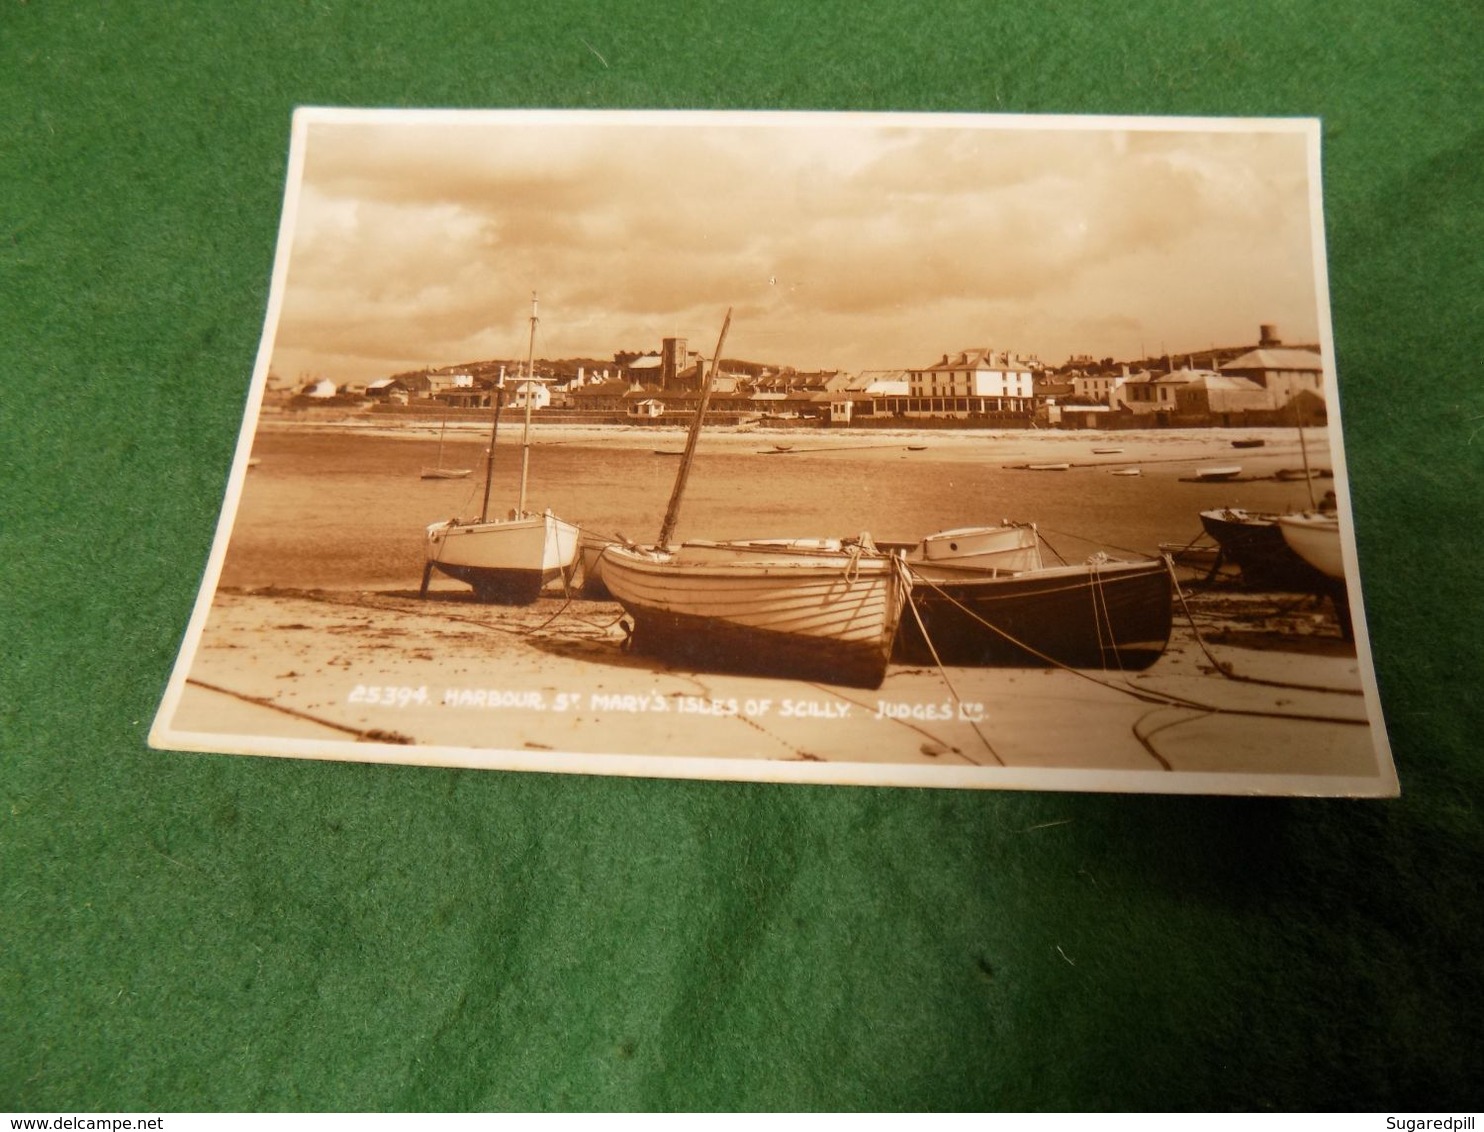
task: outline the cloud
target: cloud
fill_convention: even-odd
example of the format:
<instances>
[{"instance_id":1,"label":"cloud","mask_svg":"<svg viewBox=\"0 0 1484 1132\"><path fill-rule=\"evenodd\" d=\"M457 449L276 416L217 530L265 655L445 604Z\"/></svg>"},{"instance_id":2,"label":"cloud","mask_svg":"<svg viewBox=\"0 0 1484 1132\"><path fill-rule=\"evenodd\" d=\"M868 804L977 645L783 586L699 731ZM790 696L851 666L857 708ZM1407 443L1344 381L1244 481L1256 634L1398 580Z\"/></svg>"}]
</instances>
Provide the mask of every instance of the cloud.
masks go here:
<instances>
[{"instance_id":1,"label":"cloud","mask_svg":"<svg viewBox=\"0 0 1484 1132\"><path fill-rule=\"evenodd\" d=\"M677 332L705 350L727 305L738 309L729 352L807 367L860 369L909 364L965 346L991 344L1056 357L1064 352L1129 355L1137 340L1238 343L1252 338L1257 321L1279 321L1304 337L1316 324L1305 143L1296 133L976 127L938 118L927 128L905 128L864 118L675 119L667 126L577 117L493 118L473 115L457 123L408 117L312 126L277 349L287 358L322 359L326 374L342 379L378 377L411 358L439 362L522 353L530 293L540 292L544 316L538 350L550 356L609 356L615 349L656 347L660 336Z\"/></svg>"}]
</instances>

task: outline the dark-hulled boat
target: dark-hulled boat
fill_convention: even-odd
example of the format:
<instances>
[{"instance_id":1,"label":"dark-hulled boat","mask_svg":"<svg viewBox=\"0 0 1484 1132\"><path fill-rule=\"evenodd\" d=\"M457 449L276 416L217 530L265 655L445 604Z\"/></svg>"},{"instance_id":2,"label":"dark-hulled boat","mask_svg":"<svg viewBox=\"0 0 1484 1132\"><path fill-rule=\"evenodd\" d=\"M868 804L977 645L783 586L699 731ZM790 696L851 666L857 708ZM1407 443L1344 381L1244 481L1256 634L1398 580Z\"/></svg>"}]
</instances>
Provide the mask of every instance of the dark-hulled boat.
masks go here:
<instances>
[{"instance_id":1,"label":"dark-hulled boat","mask_svg":"<svg viewBox=\"0 0 1484 1132\"><path fill-rule=\"evenodd\" d=\"M1285 542L1276 514L1256 513L1234 507L1201 512L1201 522L1207 533L1220 545L1223 558L1239 566L1244 586L1253 589L1300 593L1324 593L1327 589L1325 577L1296 554Z\"/></svg>"},{"instance_id":2,"label":"dark-hulled boat","mask_svg":"<svg viewBox=\"0 0 1484 1132\"><path fill-rule=\"evenodd\" d=\"M1147 668L1161 656L1168 643L1172 624L1172 587L1168 565L1162 560L1123 562L1098 558L1087 563L1006 573L966 569L956 576L941 568L928 577L915 573L911 599L914 610L903 615L893 658L901 663L932 664L935 657L947 666L1064 666L1132 670Z\"/></svg>"}]
</instances>

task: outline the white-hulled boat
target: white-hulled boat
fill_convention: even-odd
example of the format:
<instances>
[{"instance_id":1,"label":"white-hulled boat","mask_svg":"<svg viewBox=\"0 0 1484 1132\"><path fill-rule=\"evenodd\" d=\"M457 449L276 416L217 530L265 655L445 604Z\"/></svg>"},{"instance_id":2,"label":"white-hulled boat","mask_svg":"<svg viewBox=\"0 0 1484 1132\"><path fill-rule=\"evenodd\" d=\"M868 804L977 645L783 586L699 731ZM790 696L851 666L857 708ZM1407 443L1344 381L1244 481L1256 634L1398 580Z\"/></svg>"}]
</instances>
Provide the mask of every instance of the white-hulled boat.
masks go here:
<instances>
[{"instance_id":1,"label":"white-hulled boat","mask_svg":"<svg viewBox=\"0 0 1484 1132\"><path fill-rule=\"evenodd\" d=\"M965 570L1015 573L1043 568L1039 539L1034 523L1007 523L997 526L955 529L928 535L907 552L904 558L916 577L960 577Z\"/></svg>"},{"instance_id":2,"label":"white-hulled boat","mask_svg":"<svg viewBox=\"0 0 1484 1132\"><path fill-rule=\"evenodd\" d=\"M1198 480L1205 481L1223 481L1232 479L1240 475L1243 469L1238 465L1230 465L1228 466L1212 466L1196 469L1195 475Z\"/></svg>"},{"instance_id":3,"label":"white-hulled boat","mask_svg":"<svg viewBox=\"0 0 1484 1132\"><path fill-rule=\"evenodd\" d=\"M1338 515L1327 513L1310 512L1280 516L1277 521L1284 540L1292 551L1328 578L1343 580L1345 575L1339 528Z\"/></svg>"},{"instance_id":4,"label":"white-hulled boat","mask_svg":"<svg viewBox=\"0 0 1484 1132\"><path fill-rule=\"evenodd\" d=\"M582 597L592 600L604 600L612 596L603 581L601 560L604 550L611 545L621 545L612 538L606 538L584 531L580 535L577 560L580 568L581 582L579 592Z\"/></svg>"},{"instance_id":5,"label":"white-hulled boat","mask_svg":"<svg viewBox=\"0 0 1484 1132\"><path fill-rule=\"evenodd\" d=\"M602 582L631 617L633 650L703 670L737 672L875 688L885 676L909 586L900 560L875 548L865 536L851 543L828 540L767 539L731 542L687 541L672 549L670 541L731 317L728 311L695 415L660 535L654 548L611 544L603 548L596 561Z\"/></svg>"},{"instance_id":6,"label":"white-hulled boat","mask_svg":"<svg viewBox=\"0 0 1484 1132\"><path fill-rule=\"evenodd\" d=\"M536 600L544 586L559 579L575 559L580 532L578 527L557 517L548 510L538 514L514 512L504 520L462 522L456 518L431 525L426 529L428 564L451 577L470 584L480 600L509 604L528 604Z\"/></svg>"},{"instance_id":7,"label":"white-hulled boat","mask_svg":"<svg viewBox=\"0 0 1484 1132\"><path fill-rule=\"evenodd\" d=\"M633 618L633 650L706 670L722 670L872 688L880 686L889 663L908 588L898 559L862 545L830 548L761 540L751 543L686 542L671 551L609 546L600 554L602 582Z\"/></svg>"},{"instance_id":8,"label":"white-hulled boat","mask_svg":"<svg viewBox=\"0 0 1484 1132\"><path fill-rule=\"evenodd\" d=\"M421 592L425 595L434 568L472 586L479 600L511 604L528 604L536 600L545 585L563 576L575 562L580 534L578 527L555 516L549 509L537 513L526 509L532 398L527 389L518 505L503 519L489 519L489 501L502 392L498 387L494 394L494 419L487 457L484 502L480 517L474 520L451 519L429 525L425 532L426 561ZM533 372L534 339L538 318L533 294L526 382Z\"/></svg>"}]
</instances>

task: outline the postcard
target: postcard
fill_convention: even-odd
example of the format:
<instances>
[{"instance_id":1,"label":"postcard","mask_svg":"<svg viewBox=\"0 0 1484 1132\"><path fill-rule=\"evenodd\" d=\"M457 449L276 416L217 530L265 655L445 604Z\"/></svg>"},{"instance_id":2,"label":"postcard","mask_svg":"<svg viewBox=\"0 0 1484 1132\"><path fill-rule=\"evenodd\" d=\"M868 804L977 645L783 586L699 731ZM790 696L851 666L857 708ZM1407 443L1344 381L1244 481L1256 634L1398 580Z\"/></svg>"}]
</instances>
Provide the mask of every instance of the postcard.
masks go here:
<instances>
[{"instance_id":1,"label":"postcard","mask_svg":"<svg viewBox=\"0 0 1484 1132\"><path fill-rule=\"evenodd\" d=\"M285 200L268 310L228 489L201 591L149 740L157 749L531 771L865 785L1387 797L1397 792L1366 632L1345 463L1324 244L1317 121L819 113L302 110L294 115Z\"/></svg>"}]
</instances>

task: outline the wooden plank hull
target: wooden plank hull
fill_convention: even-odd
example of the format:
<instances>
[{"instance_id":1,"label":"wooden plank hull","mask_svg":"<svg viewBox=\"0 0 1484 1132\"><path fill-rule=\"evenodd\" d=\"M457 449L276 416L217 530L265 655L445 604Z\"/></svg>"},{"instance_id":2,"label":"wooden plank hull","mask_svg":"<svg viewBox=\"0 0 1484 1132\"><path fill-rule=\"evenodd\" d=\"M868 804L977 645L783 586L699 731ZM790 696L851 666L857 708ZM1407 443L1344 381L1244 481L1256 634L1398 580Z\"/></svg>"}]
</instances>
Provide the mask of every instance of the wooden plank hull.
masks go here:
<instances>
[{"instance_id":1,"label":"wooden plank hull","mask_svg":"<svg viewBox=\"0 0 1484 1132\"><path fill-rule=\"evenodd\" d=\"M1037 667L1058 664L1074 667L1142 669L1156 661L1167 646L1172 624L1172 587L1168 569L1162 560L1129 563L1114 562L1050 568L1016 575L917 581L912 590L913 610L905 614L897 642L895 660L918 665L934 663L934 652L944 665Z\"/></svg>"},{"instance_id":2,"label":"wooden plank hull","mask_svg":"<svg viewBox=\"0 0 1484 1132\"><path fill-rule=\"evenodd\" d=\"M633 619L633 648L638 652L706 671L726 671L873 688L883 681L903 607L905 586L897 563L883 555L729 548L722 544L688 544L671 554L611 546L600 559L603 581Z\"/></svg>"},{"instance_id":3,"label":"wooden plank hull","mask_svg":"<svg viewBox=\"0 0 1484 1132\"><path fill-rule=\"evenodd\" d=\"M483 523L462 523L452 520L428 526L426 534L428 562L444 574L471 585L480 600L504 604L528 604L535 601L545 585L560 578L574 563L580 533L577 527L547 513Z\"/></svg>"}]
</instances>

